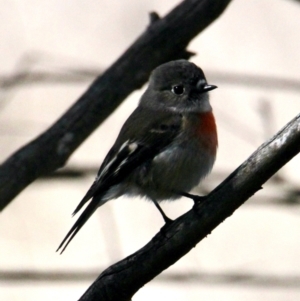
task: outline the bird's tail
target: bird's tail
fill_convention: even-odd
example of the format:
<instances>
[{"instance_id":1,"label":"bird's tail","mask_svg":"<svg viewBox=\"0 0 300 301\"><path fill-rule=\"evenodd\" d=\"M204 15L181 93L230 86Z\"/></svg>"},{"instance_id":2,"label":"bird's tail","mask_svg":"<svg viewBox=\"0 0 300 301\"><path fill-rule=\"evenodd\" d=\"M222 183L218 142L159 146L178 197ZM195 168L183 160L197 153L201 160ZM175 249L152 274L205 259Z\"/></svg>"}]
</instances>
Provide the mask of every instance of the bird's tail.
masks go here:
<instances>
[{"instance_id":1,"label":"bird's tail","mask_svg":"<svg viewBox=\"0 0 300 301\"><path fill-rule=\"evenodd\" d=\"M74 216L77 212L78 213L85 204L87 202L94 196L98 188L97 183L95 180L93 184L87 192L86 194L78 205L75 209L72 215Z\"/></svg>"},{"instance_id":2,"label":"bird's tail","mask_svg":"<svg viewBox=\"0 0 300 301\"><path fill-rule=\"evenodd\" d=\"M87 221L96 210L99 206L103 205L106 201L107 200L103 200L103 202L99 196L95 197L92 200L79 217L75 223L69 231L61 243L56 251L56 252L60 250L61 250L60 254L62 254L68 245L77 233Z\"/></svg>"}]
</instances>

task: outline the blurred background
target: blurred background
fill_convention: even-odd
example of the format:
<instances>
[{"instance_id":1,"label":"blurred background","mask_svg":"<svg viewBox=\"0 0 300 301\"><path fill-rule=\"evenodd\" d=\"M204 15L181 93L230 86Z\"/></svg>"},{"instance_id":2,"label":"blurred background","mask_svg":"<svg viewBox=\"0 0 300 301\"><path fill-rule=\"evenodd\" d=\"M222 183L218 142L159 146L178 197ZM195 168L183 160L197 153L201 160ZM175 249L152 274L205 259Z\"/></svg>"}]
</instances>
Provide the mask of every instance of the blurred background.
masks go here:
<instances>
[{"instance_id":1,"label":"blurred background","mask_svg":"<svg viewBox=\"0 0 300 301\"><path fill-rule=\"evenodd\" d=\"M91 135L73 155L64 169L50 177L39 179L18 196L0 215L0 300L77 300L104 268L135 251L147 243L164 223L153 204L135 199L119 199L102 206L83 228L61 256L54 252L74 221L70 215L92 182L103 159L115 139L122 124L136 106L144 89L133 93L105 123ZM139 0L87 0L83 2L76 0L25 0L0 0L0 52L0 162L5 160L10 154L48 128L86 89L95 77L113 63L149 24L148 12L155 11L162 17L180 1ZM187 47L198 54L191 60L203 68L209 82L220 87L211 93L211 101L217 120L219 139L218 157L212 173L195 192L203 194L214 188L249 156L256 148L300 112L300 2L289 0L234 0L221 17L202 33ZM132 300L237 300L300 300L300 202L300 156L289 163L252 198L187 255L137 293ZM174 219L191 208L192 201L185 199L176 202L163 204L164 211Z\"/></svg>"}]
</instances>

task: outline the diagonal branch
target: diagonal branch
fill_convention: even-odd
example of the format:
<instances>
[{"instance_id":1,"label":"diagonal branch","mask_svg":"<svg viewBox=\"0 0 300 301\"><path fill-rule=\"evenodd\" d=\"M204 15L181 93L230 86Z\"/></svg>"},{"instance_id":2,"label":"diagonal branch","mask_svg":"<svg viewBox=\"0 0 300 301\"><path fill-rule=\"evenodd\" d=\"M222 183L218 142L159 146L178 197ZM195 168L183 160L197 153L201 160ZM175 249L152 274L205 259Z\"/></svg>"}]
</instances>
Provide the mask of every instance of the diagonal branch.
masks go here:
<instances>
[{"instance_id":1,"label":"diagonal branch","mask_svg":"<svg viewBox=\"0 0 300 301\"><path fill-rule=\"evenodd\" d=\"M180 58L189 58L192 54L186 51L186 47L193 38L215 20L229 4L230 0L185 0L171 11L168 15L161 19L155 13L151 13L151 23L146 30L115 63L93 82L89 88L65 114L45 132L19 150L6 160L0 167L0 211L28 185L41 176L49 173L64 165L73 152L117 107L132 91L141 87L147 80L151 71L157 66L167 61Z\"/></svg>"},{"instance_id":2,"label":"diagonal branch","mask_svg":"<svg viewBox=\"0 0 300 301\"><path fill-rule=\"evenodd\" d=\"M207 196L204 202L198 204L191 210L177 219L169 226L161 230L150 242L137 252L105 270L90 287L79 301L92 301L96 300L115 301L128 301L140 288L191 250L198 243L208 235L215 228L228 217L251 196L256 193L267 180L291 159L300 152L300 113L278 133L255 152L221 184Z\"/></svg>"}]
</instances>

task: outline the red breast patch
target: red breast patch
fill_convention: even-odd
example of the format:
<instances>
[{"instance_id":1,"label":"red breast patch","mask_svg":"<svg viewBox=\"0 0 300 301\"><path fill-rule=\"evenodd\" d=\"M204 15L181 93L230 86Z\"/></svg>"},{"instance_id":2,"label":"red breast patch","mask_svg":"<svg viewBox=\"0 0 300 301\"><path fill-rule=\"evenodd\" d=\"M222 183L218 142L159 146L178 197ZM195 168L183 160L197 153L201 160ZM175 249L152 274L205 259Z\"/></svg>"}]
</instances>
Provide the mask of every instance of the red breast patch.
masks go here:
<instances>
[{"instance_id":1,"label":"red breast patch","mask_svg":"<svg viewBox=\"0 0 300 301\"><path fill-rule=\"evenodd\" d=\"M198 113L198 121L195 129L195 133L201 141L201 143L211 151L215 156L218 143L217 134L217 130L214 116L212 112L207 112L203 113Z\"/></svg>"}]
</instances>

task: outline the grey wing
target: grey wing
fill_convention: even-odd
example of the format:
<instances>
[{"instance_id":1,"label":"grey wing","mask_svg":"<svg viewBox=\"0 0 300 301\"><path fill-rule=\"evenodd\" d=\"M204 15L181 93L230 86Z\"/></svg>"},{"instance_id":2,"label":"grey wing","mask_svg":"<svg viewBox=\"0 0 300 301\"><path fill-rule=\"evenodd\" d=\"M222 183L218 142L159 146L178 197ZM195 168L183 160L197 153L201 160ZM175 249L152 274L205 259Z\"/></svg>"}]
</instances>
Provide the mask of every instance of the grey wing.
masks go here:
<instances>
[{"instance_id":1,"label":"grey wing","mask_svg":"<svg viewBox=\"0 0 300 301\"><path fill-rule=\"evenodd\" d=\"M151 160L168 146L178 134L182 125L182 116L178 114L168 114L164 112L159 113L155 112L156 115L151 117L149 122L143 123L143 126L139 126L137 123L136 113L140 117L148 117L152 112L141 112L137 109L130 117L123 127L114 145L108 154L99 170L98 175L95 181L75 210L74 214L78 212L88 200L92 198L92 200L74 224L61 243L57 250L62 249L61 254L76 234L95 211L101 203L101 199L108 189L124 180L134 169ZM131 137L130 127L135 127L134 137ZM145 116L140 115L145 113Z\"/></svg>"},{"instance_id":2,"label":"grey wing","mask_svg":"<svg viewBox=\"0 0 300 301\"><path fill-rule=\"evenodd\" d=\"M131 115L124 124L114 145L108 153L98 172L96 179L72 214L75 215L84 205L87 201L93 197L117 182L122 180L129 173L146 160L150 160L166 147L174 138L178 133L182 125L182 115L165 112L155 112L144 108L138 107Z\"/></svg>"}]
</instances>

